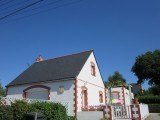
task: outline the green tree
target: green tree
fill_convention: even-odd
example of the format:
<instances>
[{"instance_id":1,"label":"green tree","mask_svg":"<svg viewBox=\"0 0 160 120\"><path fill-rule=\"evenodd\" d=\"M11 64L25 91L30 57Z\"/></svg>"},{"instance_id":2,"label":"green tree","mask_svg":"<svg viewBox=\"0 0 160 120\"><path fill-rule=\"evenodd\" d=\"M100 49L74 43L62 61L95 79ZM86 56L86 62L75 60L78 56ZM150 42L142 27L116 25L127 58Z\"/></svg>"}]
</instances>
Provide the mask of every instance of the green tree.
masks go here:
<instances>
[{"instance_id":1,"label":"green tree","mask_svg":"<svg viewBox=\"0 0 160 120\"><path fill-rule=\"evenodd\" d=\"M126 85L126 81L121 74L117 71L116 70L112 76L111 74L108 78L108 81L105 82L105 86L107 87L118 86L122 85Z\"/></svg>"},{"instance_id":2,"label":"green tree","mask_svg":"<svg viewBox=\"0 0 160 120\"><path fill-rule=\"evenodd\" d=\"M148 90L143 90L143 93L138 94L138 96L152 96L152 93L147 89Z\"/></svg>"},{"instance_id":3,"label":"green tree","mask_svg":"<svg viewBox=\"0 0 160 120\"><path fill-rule=\"evenodd\" d=\"M5 96L5 90L0 83L0 96Z\"/></svg>"},{"instance_id":4,"label":"green tree","mask_svg":"<svg viewBox=\"0 0 160 120\"><path fill-rule=\"evenodd\" d=\"M153 85L155 86L150 87L148 90L150 94L156 95L160 95L160 87L157 85Z\"/></svg>"},{"instance_id":5,"label":"green tree","mask_svg":"<svg viewBox=\"0 0 160 120\"><path fill-rule=\"evenodd\" d=\"M137 57L136 58L135 62L131 70L138 78L138 83L143 83L145 81L149 81L147 82L151 85L158 85L160 88L160 50L156 50L152 52L151 51L147 52L144 54L140 55Z\"/></svg>"}]
</instances>

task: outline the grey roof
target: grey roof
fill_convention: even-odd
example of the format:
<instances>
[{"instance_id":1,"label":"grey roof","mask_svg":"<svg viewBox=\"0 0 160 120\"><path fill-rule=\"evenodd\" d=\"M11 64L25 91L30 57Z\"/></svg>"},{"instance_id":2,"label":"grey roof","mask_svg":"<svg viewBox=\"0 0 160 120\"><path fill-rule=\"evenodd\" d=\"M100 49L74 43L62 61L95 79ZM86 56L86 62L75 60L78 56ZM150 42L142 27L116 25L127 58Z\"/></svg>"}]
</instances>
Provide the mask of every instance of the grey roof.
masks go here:
<instances>
[{"instance_id":1,"label":"grey roof","mask_svg":"<svg viewBox=\"0 0 160 120\"><path fill-rule=\"evenodd\" d=\"M129 84L132 86L132 92L135 94L140 93L144 90L143 89L141 84L134 83Z\"/></svg>"},{"instance_id":2,"label":"grey roof","mask_svg":"<svg viewBox=\"0 0 160 120\"><path fill-rule=\"evenodd\" d=\"M73 79L78 75L86 61L90 55L93 51L91 50L89 51L87 51L75 54L65 56L52 59L42 61L38 62L36 62L33 64L27 69L22 73L15 79L8 84L7 86L10 86L24 84L35 83L40 82L51 81L55 81L64 79L64 80L68 78L73 78Z\"/></svg>"}]
</instances>

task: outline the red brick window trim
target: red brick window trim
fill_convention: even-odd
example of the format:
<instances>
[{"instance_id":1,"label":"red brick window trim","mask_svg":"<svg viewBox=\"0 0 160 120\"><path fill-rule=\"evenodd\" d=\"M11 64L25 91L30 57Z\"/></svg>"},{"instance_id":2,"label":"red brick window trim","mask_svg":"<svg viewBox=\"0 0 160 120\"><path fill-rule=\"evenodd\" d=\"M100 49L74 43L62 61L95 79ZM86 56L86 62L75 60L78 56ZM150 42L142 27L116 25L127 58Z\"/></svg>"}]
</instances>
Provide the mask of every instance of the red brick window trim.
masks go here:
<instances>
[{"instance_id":1,"label":"red brick window trim","mask_svg":"<svg viewBox=\"0 0 160 120\"><path fill-rule=\"evenodd\" d=\"M27 91L34 88L43 88L48 90L48 100L50 100L50 90L51 88L47 86L41 85L32 85L34 86L27 87L27 88L23 90L23 95L22 96L25 100L27 92Z\"/></svg>"},{"instance_id":2,"label":"red brick window trim","mask_svg":"<svg viewBox=\"0 0 160 120\"><path fill-rule=\"evenodd\" d=\"M91 61L91 75L96 76L96 72L95 63Z\"/></svg>"}]
</instances>

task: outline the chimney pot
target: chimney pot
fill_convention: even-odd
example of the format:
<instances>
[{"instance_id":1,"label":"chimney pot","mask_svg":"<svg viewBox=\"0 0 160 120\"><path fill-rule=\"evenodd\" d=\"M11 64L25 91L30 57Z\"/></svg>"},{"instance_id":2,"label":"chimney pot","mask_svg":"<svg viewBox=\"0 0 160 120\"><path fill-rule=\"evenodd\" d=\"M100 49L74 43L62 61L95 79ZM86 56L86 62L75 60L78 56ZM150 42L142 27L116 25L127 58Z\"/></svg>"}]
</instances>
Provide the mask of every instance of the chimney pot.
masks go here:
<instances>
[{"instance_id":1,"label":"chimney pot","mask_svg":"<svg viewBox=\"0 0 160 120\"><path fill-rule=\"evenodd\" d=\"M36 60L36 62L44 61L43 60L43 59L41 55L40 54Z\"/></svg>"}]
</instances>

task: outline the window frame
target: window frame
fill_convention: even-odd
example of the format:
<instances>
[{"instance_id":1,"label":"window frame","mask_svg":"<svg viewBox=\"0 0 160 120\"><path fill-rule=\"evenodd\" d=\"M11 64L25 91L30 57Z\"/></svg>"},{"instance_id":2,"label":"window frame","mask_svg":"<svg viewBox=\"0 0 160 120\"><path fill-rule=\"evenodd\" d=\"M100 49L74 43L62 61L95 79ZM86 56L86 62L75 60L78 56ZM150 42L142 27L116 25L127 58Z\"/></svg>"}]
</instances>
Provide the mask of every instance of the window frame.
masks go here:
<instances>
[{"instance_id":1,"label":"window frame","mask_svg":"<svg viewBox=\"0 0 160 120\"><path fill-rule=\"evenodd\" d=\"M91 61L91 74L92 76L96 76L96 70L95 63Z\"/></svg>"}]
</instances>

